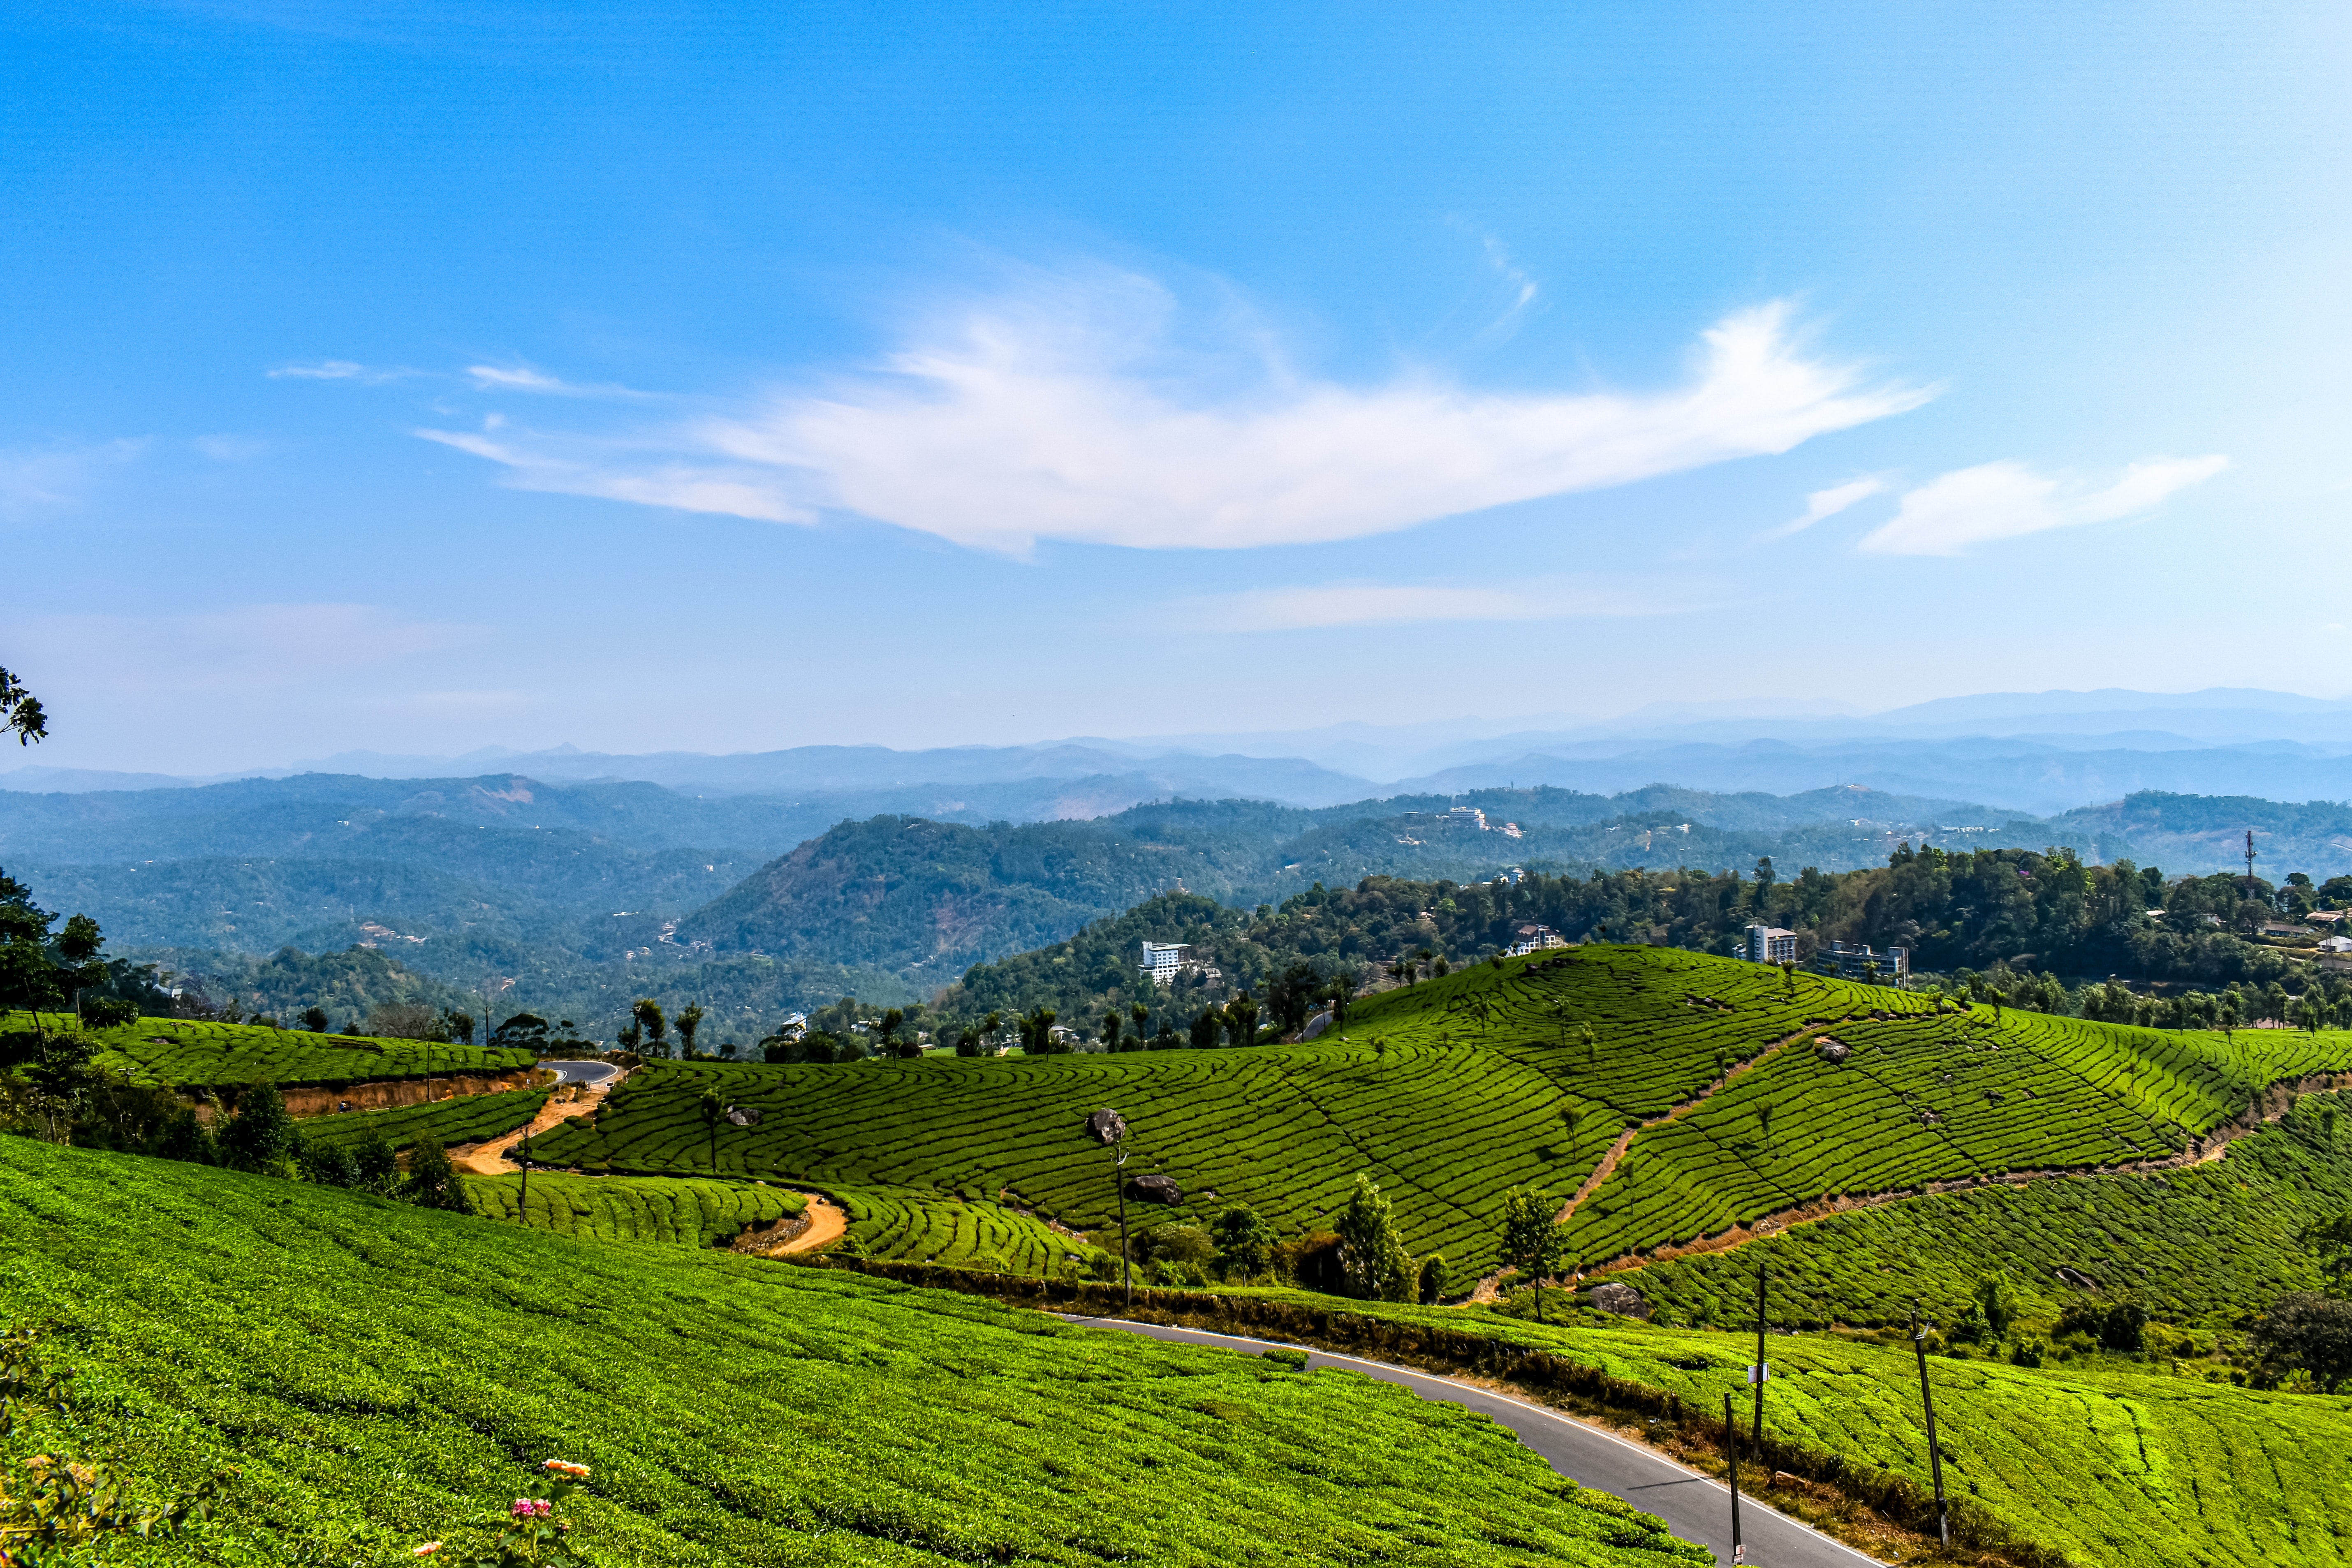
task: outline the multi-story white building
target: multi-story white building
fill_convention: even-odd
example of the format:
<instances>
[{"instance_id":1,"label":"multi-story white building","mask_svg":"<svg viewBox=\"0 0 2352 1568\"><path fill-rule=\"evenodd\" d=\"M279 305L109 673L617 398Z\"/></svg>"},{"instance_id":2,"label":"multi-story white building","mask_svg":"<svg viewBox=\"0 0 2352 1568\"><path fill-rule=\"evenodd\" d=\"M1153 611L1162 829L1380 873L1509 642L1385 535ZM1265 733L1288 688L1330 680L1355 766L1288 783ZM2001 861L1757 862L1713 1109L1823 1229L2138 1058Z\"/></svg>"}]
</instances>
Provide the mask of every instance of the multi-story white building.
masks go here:
<instances>
[{"instance_id":1,"label":"multi-story white building","mask_svg":"<svg viewBox=\"0 0 2352 1568\"><path fill-rule=\"evenodd\" d=\"M1185 965L1189 948L1187 945L1158 943L1147 940L1142 943L1141 970L1157 984L1163 986L1171 984L1179 972Z\"/></svg>"},{"instance_id":2,"label":"multi-story white building","mask_svg":"<svg viewBox=\"0 0 2352 1568\"><path fill-rule=\"evenodd\" d=\"M1759 925L1750 925L1747 929L1747 956L1750 961L1775 965L1798 961L1797 936L1792 931Z\"/></svg>"},{"instance_id":3,"label":"multi-story white building","mask_svg":"<svg viewBox=\"0 0 2352 1568\"><path fill-rule=\"evenodd\" d=\"M1548 926L1540 925L1526 925L1518 928L1517 940L1509 950L1513 956L1522 956L1538 950L1568 946L1567 941Z\"/></svg>"}]
</instances>

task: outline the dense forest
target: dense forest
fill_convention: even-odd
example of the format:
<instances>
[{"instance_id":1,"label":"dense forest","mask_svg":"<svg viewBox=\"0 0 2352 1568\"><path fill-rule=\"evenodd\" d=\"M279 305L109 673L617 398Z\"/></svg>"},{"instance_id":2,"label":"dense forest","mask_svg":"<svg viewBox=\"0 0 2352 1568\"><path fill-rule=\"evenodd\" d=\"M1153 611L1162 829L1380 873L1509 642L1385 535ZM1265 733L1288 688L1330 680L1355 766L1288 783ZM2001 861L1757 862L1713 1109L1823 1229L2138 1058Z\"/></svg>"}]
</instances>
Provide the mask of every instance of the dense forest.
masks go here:
<instances>
[{"instance_id":1,"label":"dense forest","mask_svg":"<svg viewBox=\"0 0 2352 1568\"><path fill-rule=\"evenodd\" d=\"M2156 867L2086 864L2071 851L1915 849L1905 843L1878 868L1780 877L1768 858L1749 873L1633 870L1466 883L1369 877L1351 889L1317 888L1244 915L1195 895L1161 895L1042 950L973 967L928 1009L943 1030L993 1012L1003 1019L1045 1009L1093 1035L1102 1016L1118 1011L1131 1040L1136 1009L1184 1040L1200 1013L1242 996L1269 998L1268 1023L1298 996L1315 996L1335 980L1358 988L1479 958L1511 946L1524 925L1541 925L1567 939L1666 945L1721 954L1738 952L1750 923L1795 930L1806 956L1832 941L1909 947L1921 976L2000 990L2024 1006L2168 1022L2224 1016L2215 993L2232 986L2246 996L2240 1017L2284 1017L2287 1002L2307 992L2333 999L2337 987L2261 932L2265 922L2352 904L2352 876L2316 884L2298 872L2281 883L2223 874L2167 880ZM1187 943L1197 967L1164 988L1142 977L1137 964L1144 940ZM2110 976L2137 988L2107 988Z\"/></svg>"}]
</instances>

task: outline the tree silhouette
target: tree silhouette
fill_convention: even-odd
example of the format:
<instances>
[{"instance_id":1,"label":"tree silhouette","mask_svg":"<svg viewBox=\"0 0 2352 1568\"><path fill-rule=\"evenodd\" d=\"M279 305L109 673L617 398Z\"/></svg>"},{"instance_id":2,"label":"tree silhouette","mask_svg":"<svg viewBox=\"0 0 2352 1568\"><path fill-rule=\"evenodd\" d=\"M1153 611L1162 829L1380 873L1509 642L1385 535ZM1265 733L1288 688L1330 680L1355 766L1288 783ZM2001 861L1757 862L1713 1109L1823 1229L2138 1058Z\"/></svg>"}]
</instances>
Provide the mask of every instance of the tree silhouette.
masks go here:
<instances>
[{"instance_id":1,"label":"tree silhouette","mask_svg":"<svg viewBox=\"0 0 2352 1568\"><path fill-rule=\"evenodd\" d=\"M632 1005L632 1016L649 1053L667 1056L666 1038L667 1023L660 1004L652 998L640 998Z\"/></svg>"},{"instance_id":2,"label":"tree silhouette","mask_svg":"<svg viewBox=\"0 0 2352 1568\"><path fill-rule=\"evenodd\" d=\"M705 1015L705 1010L698 1004L691 1004L678 1011L675 1020L675 1026L680 1041L682 1056L689 1058L693 1057L699 1025Z\"/></svg>"},{"instance_id":3,"label":"tree silhouette","mask_svg":"<svg viewBox=\"0 0 2352 1568\"><path fill-rule=\"evenodd\" d=\"M47 737L46 716L41 704L28 693L16 678L4 667L0 667L0 736L14 732L21 747Z\"/></svg>"}]
</instances>

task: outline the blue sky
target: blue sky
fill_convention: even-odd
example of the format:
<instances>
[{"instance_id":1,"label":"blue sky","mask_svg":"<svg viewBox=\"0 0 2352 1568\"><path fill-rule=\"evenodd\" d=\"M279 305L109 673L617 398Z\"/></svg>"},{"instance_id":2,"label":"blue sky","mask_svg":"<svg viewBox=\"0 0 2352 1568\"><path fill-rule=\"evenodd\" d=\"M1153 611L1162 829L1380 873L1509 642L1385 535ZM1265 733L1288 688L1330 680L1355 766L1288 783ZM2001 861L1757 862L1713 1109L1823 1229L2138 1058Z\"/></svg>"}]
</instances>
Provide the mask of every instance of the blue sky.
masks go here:
<instances>
[{"instance_id":1,"label":"blue sky","mask_svg":"<svg viewBox=\"0 0 2352 1568\"><path fill-rule=\"evenodd\" d=\"M2251 685L2336 696L2352 688L2347 591L2347 15L2336 7L1057 5L646 7L27 4L2 19L0 529L13 570L0 650L57 716L42 763L205 772L368 747L450 752L487 744L741 750L822 741L921 745L1482 716L1609 715L1656 701L1898 703L1983 689Z\"/></svg>"}]
</instances>

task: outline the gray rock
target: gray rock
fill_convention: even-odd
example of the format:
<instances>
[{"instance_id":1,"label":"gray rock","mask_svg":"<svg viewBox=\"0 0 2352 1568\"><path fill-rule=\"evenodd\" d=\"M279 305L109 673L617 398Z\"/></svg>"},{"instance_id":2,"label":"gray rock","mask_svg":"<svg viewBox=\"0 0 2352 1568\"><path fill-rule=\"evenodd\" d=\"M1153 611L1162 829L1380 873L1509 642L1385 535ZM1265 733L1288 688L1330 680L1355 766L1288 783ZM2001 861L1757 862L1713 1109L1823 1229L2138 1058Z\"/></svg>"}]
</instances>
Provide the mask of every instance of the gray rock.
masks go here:
<instances>
[{"instance_id":1,"label":"gray rock","mask_svg":"<svg viewBox=\"0 0 2352 1568\"><path fill-rule=\"evenodd\" d=\"M1822 1059L1832 1064L1842 1063L1851 1055L1850 1048L1842 1042L1832 1039L1824 1039L1818 1044L1818 1053Z\"/></svg>"},{"instance_id":2,"label":"gray rock","mask_svg":"<svg viewBox=\"0 0 2352 1568\"><path fill-rule=\"evenodd\" d=\"M1646 1320L1652 1316L1654 1309L1638 1291L1628 1286L1612 1281L1605 1281L1591 1287L1589 1298L1591 1305L1598 1310L1614 1314Z\"/></svg>"},{"instance_id":3,"label":"gray rock","mask_svg":"<svg viewBox=\"0 0 2352 1568\"><path fill-rule=\"evenodd\" d=\"M725 1113L727 1121L737 1126L755 1126L761 1124L764 1113L758 1107L734 1106L728 1108Z\"/></svg>"},{"instance_id":4,"label":"gray rock","mask_svg":"<svg viewBox=\"0 0 2352 1568\"><path fill-rule=\"evenodd\" d=\"M1170 1206L1179 1206L1184 1201L1181 1186L1171 1176L1157 1174L1149 1174L1133 1177L1129 1184L1129 1196L1139 1200Z\"/></svg>"},{"instance_id":5,"label":"gray rock","mask_svg":"<svg viewBox=\"0 0 2352 1568\"><path fill-rule=\"evenodd\" d=\"M1128 1130L1124 1120L1116 1111L1106 1108L1091 1113L1085 1119L1084 1131L1099 1145L1114 1145L1124 1138Z\"/></svg>"}]
</instances>

